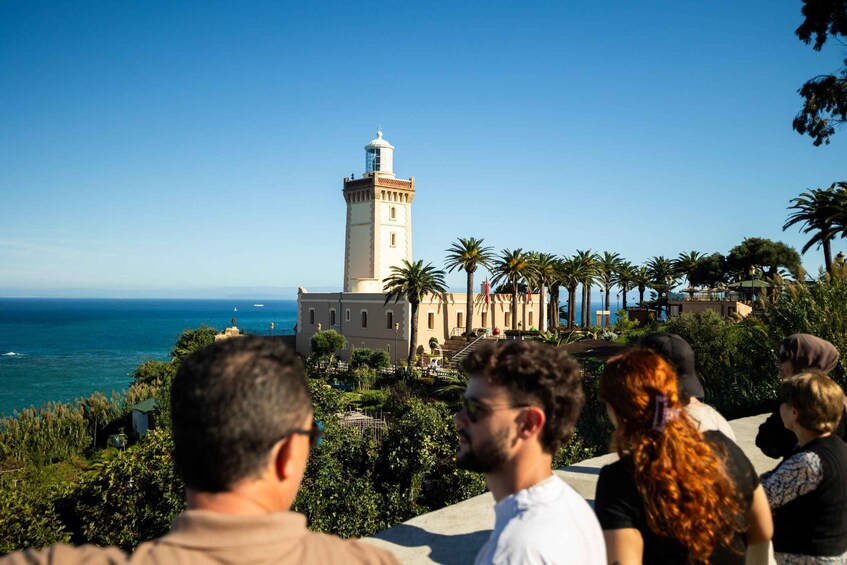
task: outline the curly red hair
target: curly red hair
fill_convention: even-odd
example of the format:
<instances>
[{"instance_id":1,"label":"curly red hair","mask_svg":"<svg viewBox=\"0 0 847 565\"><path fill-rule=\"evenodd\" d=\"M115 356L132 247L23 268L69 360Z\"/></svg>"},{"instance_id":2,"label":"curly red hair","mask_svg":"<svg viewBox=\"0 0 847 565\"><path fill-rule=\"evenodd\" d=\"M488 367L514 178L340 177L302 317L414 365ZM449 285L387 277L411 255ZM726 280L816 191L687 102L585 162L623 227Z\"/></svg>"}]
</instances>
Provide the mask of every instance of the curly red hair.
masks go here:
<instances>
[{"instance_id":1,"label":"curly red hair","mask_svg":"<svg viewBox=\"0 0 847 565\"><path fill-rule=\"evenodd\" d=\"M617 420L613 441L620 457L631 457L635 482L643 502L649 527L657 534L674 538L686 547L692 562L706 562L716 547L729 545L736 532L745 530L739 494L726 471L726 453L720 453L710 446L686 414L680 401L675 370L661 357L649 349L635 349L609 359L601 377L599 391L600 398L613 409ZM663 430L654 429L657 396L663 396L667 399L668 419Z\"/></svg>"}]
</instances>

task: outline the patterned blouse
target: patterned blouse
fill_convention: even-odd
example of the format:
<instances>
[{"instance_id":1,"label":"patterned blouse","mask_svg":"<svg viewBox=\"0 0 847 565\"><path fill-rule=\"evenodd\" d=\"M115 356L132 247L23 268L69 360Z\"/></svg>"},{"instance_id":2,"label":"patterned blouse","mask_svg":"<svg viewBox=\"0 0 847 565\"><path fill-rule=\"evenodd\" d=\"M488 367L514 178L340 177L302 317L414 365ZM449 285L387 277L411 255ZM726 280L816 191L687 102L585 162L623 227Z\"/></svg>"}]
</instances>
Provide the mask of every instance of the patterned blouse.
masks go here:
<instances>
[{"instance_id":1,"label":"patterned blouse","mask_svg":"<svg viewBox=\"0 0 847 565\"><path fill-rule=\"evenodd\" d=\"M822 464L819 456L812 452L802 452L792 455L776 469L761 475L762 484L771 507L775 509L780 507L794 499L813 491L820 485L823 479ZM775 552L774 557L779 565L837 565L847 564L847 553L837 556L813 556Z\"/></svg>"}]
</instances>

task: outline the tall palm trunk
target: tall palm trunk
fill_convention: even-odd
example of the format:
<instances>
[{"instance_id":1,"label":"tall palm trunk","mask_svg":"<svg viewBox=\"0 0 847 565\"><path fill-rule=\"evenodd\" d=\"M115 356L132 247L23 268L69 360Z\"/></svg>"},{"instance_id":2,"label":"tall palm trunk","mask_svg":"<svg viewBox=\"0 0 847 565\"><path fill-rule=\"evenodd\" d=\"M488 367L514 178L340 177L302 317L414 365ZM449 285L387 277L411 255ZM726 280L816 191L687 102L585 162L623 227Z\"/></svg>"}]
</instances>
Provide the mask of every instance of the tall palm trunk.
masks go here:
<instances>
[{"instance_id":1,"label":"tall palm trunk","mask_svg":"<svg viewBox=\"0 0 847 565\"><path fill-rule=\"evenodd\" d=\"M518 292L518 288L517 281L513 281L513 285L512 306L511 304L512 311L511 318L512 316L511 325L511 329L516 331L517 327L517 314Z\"/></svg>"},{"instance_id":2,"label":"tall palm trunk","mask_svg":"<svg viewBox=\"0 0 847 565\"><path fill-rule=\"evenodd\" d=\"M822 243L824 255L825 264L825 268L827 273L832 274L832 267L831 244L831 239L823 239Z\"/></svg>"},{"instance_id":3,"label":"tall palm trunk","mask_svg":"<svg viewBox=\"0 0 847 565\"><path fill-rule=\"evenodd\" d=\"M574 329L576 320L575 317L576 290L576 286L569 286L568 289L568 325L569 329Z\"/></svg>"},{"instance_id":4,"label":"tall palm trunk","mask_svg":"<svg viewBox=\"0 0 847 565\"><path fill-rule=\"evenodd\" d=\"M624 311L626 311L627 307L627 286L625 283L622 288L622 306Z\"/></svg>"},{"instance_id":5,"label":"tall palm trunk","mask_svg":"<svg viewBox=\"0 0 847 565\"><path fill-rule=\"evenodd\" d=\"M542 282L539 286L540 315L539 324L539 331L544 332L547 328L547 312L545 308L545 304L546 292L545 286Z\"/></svg>"},{"instance_id":6,"label":"tall palm trunk","mask_svg":"<svg viewBox=\"0 0 847 565\"><path fill-rule=\"evenodd\" d=\"M644 295L645 289L641 287L639 287L639 304L643 304L644 300Z\"/></svg>"},{"instance_id":7,"label":"tall palm trunk","mask_svg":"<svg viewBox=\"0 0 847 565\"><path fill-rule=\"evenodd\" d=\"M557 329L559 325L560 293L560 284L555 284L550 286L550 328Z\"/></svg>"},{"instance_id":8,"label":"tall palm trunk","mask_svg":"<svg viewBox=\"0 0 847 565\"><path fill-rule=\"evenodd\" d=\"M592 286L590 283L587 288L587 296L586 301L587 305L586 310L586 327L591 327L591 298Z\"/></svg>"},{"instance_id":9,"label":"tall palm trunk","mask_svg":"<svg viewBox=\"0 0 847 565\"><path fill-rule=\"evenodd\" d=\"M585 327L586 325L586 318L587 308L586 304L587 296L587 285L583 282L582 286L581 307L580 326Z\"/></svg>"},{"instance_id":10,"label":"tall palm trunk","mask_svg":"<svg viewBox=\"0 0 847 565\"><path fill-rule=\"evenodd\" d=\"M467 340L471 340L471 333L473 330L473 303L474 293L473 280L474 278L472 270L467 273L466 314L466 334Z\"/></svg>"},{"instance_id":11,"label":"tall palm trunk","mask_svg":"<svg viewBox=\"0 0 847 565\"><path fill-rule=\"evenodd\" d=\"M415 353L417 346L418 310L419 304L416 302L411 302L411 320L410 341L409 352L407 362L410 366L413 364Z\"/></svg>"},{"instance_id":12,"label":"tall palm trunk","mask_svg":"<svg viewBox=\"0 0 847 565\"><path fill-rule=\"evenodd\" d=\"M605 315L605 327L610 327L610 286L607 285L605 288L605 309L609 314Z\"/></svg>"}]
</instances>

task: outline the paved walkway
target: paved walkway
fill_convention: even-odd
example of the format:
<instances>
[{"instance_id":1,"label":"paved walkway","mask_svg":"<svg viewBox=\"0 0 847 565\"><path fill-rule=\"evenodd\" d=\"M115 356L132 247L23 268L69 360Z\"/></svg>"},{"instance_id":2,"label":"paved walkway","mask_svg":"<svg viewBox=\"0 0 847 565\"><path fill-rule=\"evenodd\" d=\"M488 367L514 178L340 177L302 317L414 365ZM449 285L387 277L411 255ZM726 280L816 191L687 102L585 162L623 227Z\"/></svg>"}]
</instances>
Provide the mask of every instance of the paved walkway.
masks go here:
<instances>
[{"instance_id":1,"label":"paved walkway","mask_svg":"<svg viewBox=\"0 0 847 565\"><path fill-rule=\"evenodd\" d=\"M463 564L472 563L477 551L487 539L494 523L493 498L489 492L462 502L415 518L365 539L370 543L391 550L404 565L413 565L434 563L449 564ZM601 467L617 459L615 454L602 455L555 472L593 504L596 483ZM761 415L730 421L738 442L760 474L775 467L777 460L766 457L755 446L755 438L759 425L768 415Z\"/></svg>"}]
</instances>

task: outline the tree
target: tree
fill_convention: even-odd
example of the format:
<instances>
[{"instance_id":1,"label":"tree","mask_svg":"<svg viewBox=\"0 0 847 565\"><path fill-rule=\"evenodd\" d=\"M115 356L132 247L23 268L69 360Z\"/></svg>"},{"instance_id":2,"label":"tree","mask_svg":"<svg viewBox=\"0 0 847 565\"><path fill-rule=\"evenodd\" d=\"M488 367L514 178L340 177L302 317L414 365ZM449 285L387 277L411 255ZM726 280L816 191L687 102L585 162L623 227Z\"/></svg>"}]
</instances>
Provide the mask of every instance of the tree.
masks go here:
<instances>
[{"instance_id":1,"label":"tree","mask_svg":"<svg viewBox=\"0 0 847 565\"><path fill-rule=\"evenodd\" d=\"M685 276L690 288L693 288L694 285L691 280L691 274L697 267L704 257L705 255L701 253L693 250L686 253L680 253L677 259L673 261L673 266L677 273L677 274ZM690 289L689 293L693 299L694 291Z\"/></svg>"},{"instance_id":2,"label":"tree","mask_svg":"<svg viewBox=\"0 0 847 565\"><path fill-rule=\"evenodd\" d=\"M489 269L493 258L492 247L483 246L483 239L467 238L460 238L447 250L446 267L449 273L456 269L464 270L467 275L467 287L466 310L466 336L470 341L473 330L473 308L474 286L474 274L479 266Z\"/></svg>"},{"instance_id":3,"label":"tree","mask_svg":"<svg viewBox=\"0 0 847 565\"><path fill-rule=\"evenodd\" d=\"M559 327L559 322L561 317L560 296L560 289L564 282L562 278L562 259L557 257L554 259L554 275L549 284L550 300L550 327L555 329Z\"/></svg>"},{"instance_id":4,"label":"tree","mask_svg":"<svg viewBox=\"0 0 847 565\"><path fill-rule=\"evenodd\" d=\"M583 251L577 250L576 255L577 259L583 264L582 295L582 308L581 325L585 327L590 326L590 312L591 288L595 281L597 256L590 249Z\"/></svg>"},{"instance_id":5,"label":"tree","mask_svg":"<svg viewBox=\"0 0 847 565\"><path fill-rule=\"evenodd\" d=\"M562 259L559 268L562 284L568 289L568 328L574 328L576 324L575 313L576 289L586 277L589 266L583 259L577 256Z\"/></svg>"},{"instance_id":6,"label":"tree","mask_svg":"<svg viewBox=\"0 0 847 565\"><path fill-rule=\"evenodd\" d=\"M721 283L726 282L726 258L718 252L710 255L702 257L688 275L689 284L693 286L703 286L714 287Z\"/></svg>"},{"instance_id":7,"label":"tree","mask_svg":"<svg viewBox=\"0 0 847 565\"><path fill-rule=\"evenodd\" d=\"M643 305L644 301L644 293L650 282L650 276L645 266L640 266L633 272L633 283L637 288L639 292L639 305Z\"/></svg>"},{"instance_id":8,"label":"tree","mask_svg":"<svg viewBox=\"0 0 847 565\"><path fill-rule=\"evenodd\" d=\"M543 332L547 330L547 312L545 303L547 287L551 287L557 278L556 266L557 260L553 254L533 252L530 255L530 269L532 281L538 285L539 298L540 302L540 318L539 331ZM555 309L555 317L558 318L558 308ZM554 310L550 309L552 319Z\"/></svg>"},{"instance_id":9,"label":"tree","mask_svg":"<svg viewBox=\"0 0 847 565\"><path fill-rule=\"evenodd\" d=\"M188 329L184 330L171 352L171 356L175 362L179 362L194 352L213 343L215 338L216 332L215 328L207 326L201 326L196 329Z\"/></svg>"},{"instance_id":10,"label":"tree","mask_svg":"<svg viewBox=\"0 0 847 565\"><path fill-rule=\"evenodd\" d=\"M312 337L310 342L312 353L316 359L327 359L331 360L336 352L344 348L346 344L346 338L334 329L331 329L316 332Z\"/></svg>"},{"instance_id":11,"label":"tree","mask_svg":"<svg viewBox=\"0 0 847 565\"><path fill-rule=\"evenodd\" d=\"M650 282L649 286L657 292L657 300L659 315L661 315L662 306L666 305L671 290L676 284L676 271L673 266L673 262L669 258L662 256L654 256L647 262L646 267L650 278Z\"/></svg>"},{"instance_id":12,"label":"tree","mask_svg":"<svg viewBox=\"0 0 847 565\"><path fill-rule=\"evenodd\" d=\"M492 268L494 275L492 282L496 284L502 283L507 283L512 285L511 325L513 330L517 330L517 310L518 288L521 280L529 273L530 265L528 254L524 253L521 247L513 250L506 249L502 250L500 256L495 260Z\"/></svg>"},{"instance_id":13,"label":"tree","mask_svg":"<svg viewBox=\"0 0 847 565\"><path fill-rule=\"evenodd\" d=\"M797 224L801 224L801 232L805 234L812 233L812 237L802 246L801 253L805 254L814 244L819 248L823 247L825 269L827 273L832 273L832 261L831 242L839 232L836 223L839 213L839 198L836 192L836 184L827 189L815 188L803 193L790 201L794 203L787 208L794 211L788 217L783 227L783 231Z\"/></svg>"},{"instance_id":14,"label":"tree","mask_svg":"<svg viewBox=\"0 0 847 565\"><path fill-rule=\"evenodd\" d=\"M418 308L420 303L427 294L445 293L444 271L437 269L430 263L424 266L422 260L411 262L403 259L401 267L391 266L391 275L384 280L385 304L392 300L396 303L403 299L410 303L411 309L411 330L409 352L407 362L412 364L417 346Z\"/></svg>"},{"instance_id":15,"label":"tree","mask_svg":"<svg viewBox=\"0 0 847 565\"><path fill-rule=\"evenodd\" d=\"M598 256L596 264L597 279L604 290L605 294L605 310L610 312L610 292L615 280L615 274L621 261L619 254L606 251L602 254ZM610 327L610 316L605 316L605 327Z\"/></svg>"},{"instance_id":16,"label":"tree","mask_svg":"<svg viewBox=\"0 0 847 565\"><path fill-rule=\"evenodd\" d=\"M830 138L835 132L835 126L847 123L847 58L845 58L841 68L836 74L819 75L806 82L798 91L804 102L803 107L793 120L793 127L800 135L810 135L815 146L830 143ZM844 45L843 37L847 36L847 3L842 0L803 0L802 13L805 19L795 32L799 39L809 46L814 35L813 50L820 51L829 37Z\"/></svg>"},{"instance_id":17,"label":"tree","mask_svg":"<svg viewBox=\"0 0 847 565\"><path fill-rule=\"evenodd\" d=\"M627 292L632 289L634 275L634 266L628 261L622 260L618 264L614 273L613 282L621 289L623 310L626 311L627 307Z\"/></svg>"},{"instance_id":18,"label":"tree","mask_svg":"<svg viewBox=\"0 0 847 565\"><path fill-rule=\"evenodd\" d=\"M780 267L786 268L793 276L797 277L801 266L800 255L792 248L782 242L777 242L764 238L752 237L743 239L742 243L732 248L727 258L727 263L729 270L734 273L735 280L743 280L751 267L758 269L770 277L777 275Z\"/></svg>"}]
</instances>

